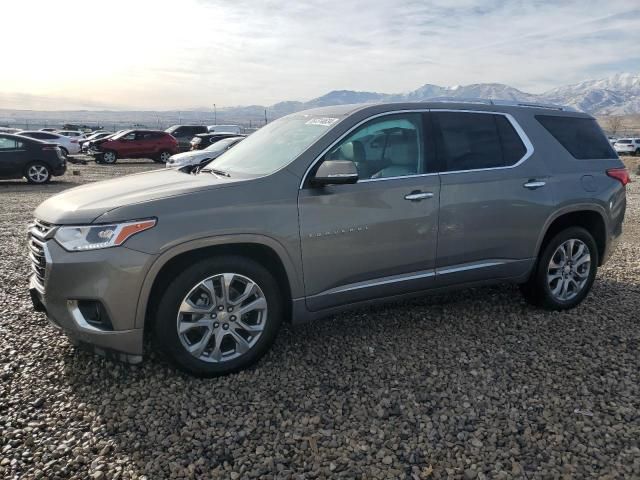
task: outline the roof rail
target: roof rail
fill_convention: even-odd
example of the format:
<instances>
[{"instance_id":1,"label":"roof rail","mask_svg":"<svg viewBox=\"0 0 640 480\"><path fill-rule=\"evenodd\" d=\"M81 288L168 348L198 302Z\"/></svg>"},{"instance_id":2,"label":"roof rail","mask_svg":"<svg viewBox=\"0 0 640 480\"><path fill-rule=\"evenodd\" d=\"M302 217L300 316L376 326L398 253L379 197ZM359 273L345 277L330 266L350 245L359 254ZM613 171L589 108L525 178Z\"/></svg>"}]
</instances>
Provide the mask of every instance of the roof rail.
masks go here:
<instances>
[{"instance_id":1,"label":"roof rail","mask_svg":"<svg viewBox=\"0 0 640 480\"><path fill-rule=\"evenodd\" d=\"M446 97L436 97L431 99L427 99L428 102L443 102L468 103L502 106L516 106L534 108L543 108L564 111L576 112L577 110L572 107L554 104L549 104L532 102L528 102L516 100L487 99L485 98L468 98Z\"/></svg>"},{"instance_id":2,"label":"roof rail","mask_svg":"<svg viewBox=\"0 0 640 480\"><path fill-rule=\"evenodd\" d=\"M493 105L493 101L490 99L481 98L449 97L444 96L440 97L429 98L425 100L428 102L441 102L464 103L469 103L489 105Z\"/></svg>"}]
</instances>

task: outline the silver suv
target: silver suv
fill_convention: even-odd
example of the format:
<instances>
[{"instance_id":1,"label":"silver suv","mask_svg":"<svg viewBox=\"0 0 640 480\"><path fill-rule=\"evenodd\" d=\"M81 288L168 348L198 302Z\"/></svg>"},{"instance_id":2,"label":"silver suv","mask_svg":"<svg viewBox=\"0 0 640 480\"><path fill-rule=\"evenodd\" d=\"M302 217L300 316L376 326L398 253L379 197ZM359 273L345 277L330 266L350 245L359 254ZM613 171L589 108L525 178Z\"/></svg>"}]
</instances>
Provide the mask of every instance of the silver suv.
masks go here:
<instances>
[{"instance_id":1,"label":"silver suv","mask_svg":"<svg viewBox=\"0 0 640 480\"><path fill-rule=\"evenodd\" d=\"M430 291L506 282L520 283L525 300L541 307L560 310L577 306L590 290L598 267L607 260L621 232L626 203L625 187L630 177L592 116L557 107L512 104L435 102L327 107L288 115L264 127L194 175L166 169L80 186L50 198L37 208L29 239L29 253L33 266L30 289L34 303L76 343L130 362L142 361L143 341L148 335L180 367L196 375L211 376L238 371L257 361L271 346L282 322L301 323L351 307L425 294Z\"/></svg>"}]
</instances>

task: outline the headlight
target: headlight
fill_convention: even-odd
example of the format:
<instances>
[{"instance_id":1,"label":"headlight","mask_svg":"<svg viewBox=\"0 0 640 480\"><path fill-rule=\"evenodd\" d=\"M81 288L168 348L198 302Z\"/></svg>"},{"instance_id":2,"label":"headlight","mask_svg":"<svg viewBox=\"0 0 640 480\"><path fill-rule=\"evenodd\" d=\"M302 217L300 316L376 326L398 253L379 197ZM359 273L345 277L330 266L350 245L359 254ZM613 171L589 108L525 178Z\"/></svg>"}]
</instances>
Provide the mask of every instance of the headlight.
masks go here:
<instances>
[{"instance_id":1,"label":"headlight","mask_svg":"<svg viewBox=\"0 0 640 480\"><path fill-rule=\"evenodd\" d=\"M149 229L156 225L156 219L143 220L105 225L76 226L60 227L57 231L54 238L66 251L82 251L99 249L122 245L127 239L136 234Z\"/></svg>"}]
</instances>

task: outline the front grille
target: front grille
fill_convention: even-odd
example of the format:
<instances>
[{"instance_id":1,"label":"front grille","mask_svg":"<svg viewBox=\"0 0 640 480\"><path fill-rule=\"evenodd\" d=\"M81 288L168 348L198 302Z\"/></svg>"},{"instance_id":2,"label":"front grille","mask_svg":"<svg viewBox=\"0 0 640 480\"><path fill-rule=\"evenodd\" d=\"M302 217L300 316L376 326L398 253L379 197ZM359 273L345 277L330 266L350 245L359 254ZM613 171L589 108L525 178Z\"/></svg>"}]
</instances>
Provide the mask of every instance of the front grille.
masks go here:
<instances>
[{"instance_id":1,"label":"front grille","mask_svg":"<svg viewBox=\"0 0 640 480\"><path fill-rule=\"evenodd\" d=\"M31 262L31 266L37 286L43 291L45 287L45 277L47 261L45 250L46 248L45 243L55 232L55 226L36 220L29 226L28 237L29 258Z\"/></svg>"}]
</instances>

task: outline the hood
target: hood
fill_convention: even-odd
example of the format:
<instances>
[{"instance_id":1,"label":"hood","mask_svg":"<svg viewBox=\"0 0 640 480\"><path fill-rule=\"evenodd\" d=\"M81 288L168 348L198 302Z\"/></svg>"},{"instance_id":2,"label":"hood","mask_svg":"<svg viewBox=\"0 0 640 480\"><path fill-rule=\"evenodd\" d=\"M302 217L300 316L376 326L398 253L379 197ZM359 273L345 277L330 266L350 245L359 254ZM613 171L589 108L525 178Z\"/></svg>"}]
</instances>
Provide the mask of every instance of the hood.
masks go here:
<instances>
[{"instance_id":1,"label":"hood","mask_svg":"<svg viewBox=\"0 0 640 480\"><path fill-rule=\"evenodd\" d=\"M247 179L221 178L209 174L195 175L186 174L177 170L163 169L126 176L89 184L67 190L50 198L38 206L35 212L35 217L43 221L54 224L68 224L91 223L98 217L111 210L123 206L146 202L208 189L223 188L246 180Z\"/></svg>"}]
</instances>

